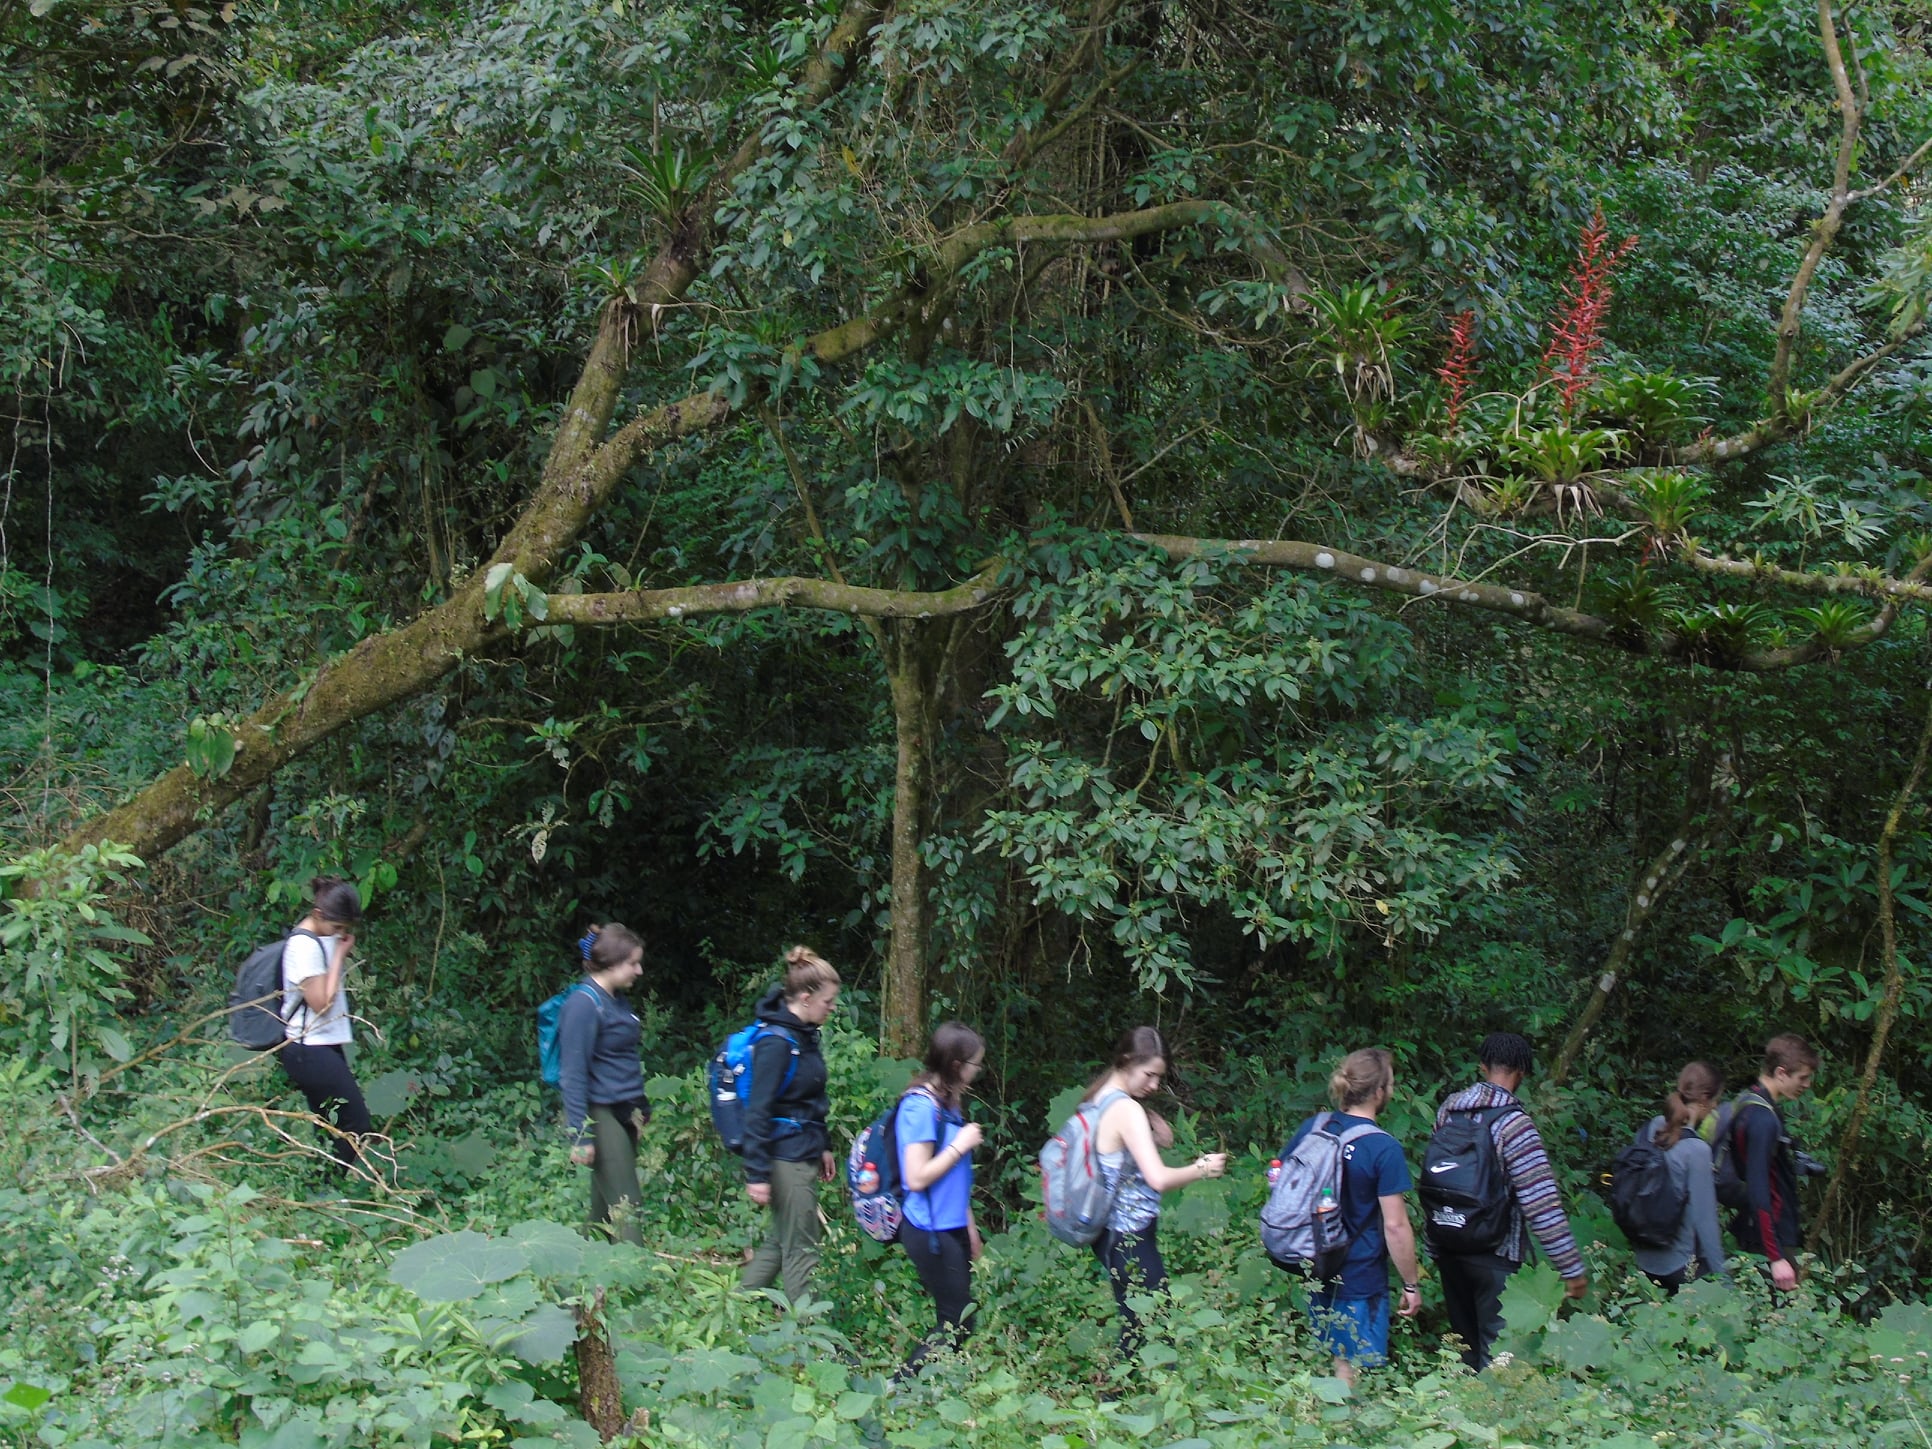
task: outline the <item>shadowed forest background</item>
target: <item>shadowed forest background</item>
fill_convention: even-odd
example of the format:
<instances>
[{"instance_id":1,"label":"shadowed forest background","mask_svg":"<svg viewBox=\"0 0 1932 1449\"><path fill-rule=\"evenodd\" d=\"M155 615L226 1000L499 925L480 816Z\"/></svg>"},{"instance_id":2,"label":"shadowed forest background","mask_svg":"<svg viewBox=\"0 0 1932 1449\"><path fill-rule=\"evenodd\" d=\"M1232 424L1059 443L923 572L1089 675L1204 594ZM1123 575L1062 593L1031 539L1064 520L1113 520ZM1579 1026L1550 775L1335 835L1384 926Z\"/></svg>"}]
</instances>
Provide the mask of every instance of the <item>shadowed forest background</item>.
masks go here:
<instances>
[{"instance_id":1,"label":"shadowed forest background","mask_svg":"<svg viewBox=\"0 0 1932 1449\"><path fill-rule=\"evenodd\" d=\"M1616 1443L1925 1441L1932 1222L1926 798L1932 581L1932 9L1922 0L1718 3L892 3L11 3L1 6L0 436L1 1207L8 1308L0 1430L21 1443L572 1443L706 1443ZM1388 1044L1399 1062L1391 1129L1411 1145L1495 1028L1537 1044L1531 1092L1601 1289L1560 1322L1552 1277L1512 1289L1519 1364L1474 1382L1437 1360L1435 1308L1389 1369L1344 1403L1252 1239L1261 1170L1349 1047ZM831 1055L842 1140L885 1105L936 1021L981 1028L985 1331L965 1359L889 1405L868 1381L924 1324L909 1270L858 1242L835 1199L826 1309L788 1318L727 1291L753 1216L706 1130L696 1072L797 941L826 953L848 982ZM1773 1311L1755 1283L1681 1307L1649 1302L1593 1189L1685 1060L1707 1056L1740 1086L1781 1029L1826 1054L1796 1134L1832 1168L1804 1202L1816 1263L1802 1303ZM1170 1208L1186 1330L1148 1385L1102 1402L1106 1290L1032 1221L1036 1148L1119 1030L1149 1020L1168 1035L1180 1149L1226 1148L1238 1170ZM296 1098L226 1046L218 1013L241 955L288 928L318 872L360 884L357 1071L392 1147L353 1207L307 1205L320 1180ZM614 919L646 939L646 1256L568 1235L583 1192L535 1079L532 1008L568 980L584 925Z\"/></svg>"}]
</instances>

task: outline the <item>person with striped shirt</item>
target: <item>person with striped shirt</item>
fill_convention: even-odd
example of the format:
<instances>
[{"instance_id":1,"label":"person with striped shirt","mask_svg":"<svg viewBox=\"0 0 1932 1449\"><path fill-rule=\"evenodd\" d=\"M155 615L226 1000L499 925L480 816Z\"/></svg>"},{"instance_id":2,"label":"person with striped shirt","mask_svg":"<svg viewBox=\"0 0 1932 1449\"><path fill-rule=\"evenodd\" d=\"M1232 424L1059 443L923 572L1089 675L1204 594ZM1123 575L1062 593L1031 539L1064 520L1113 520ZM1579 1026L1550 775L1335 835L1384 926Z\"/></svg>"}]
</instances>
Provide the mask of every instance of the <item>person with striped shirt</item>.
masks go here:
<instances>
[{"instance_id":1,"label":"person with striped shirt","mask_svg":"<svg viewBox=\"0 0 1932 1449\"><path fill-rule=\"evenodd\" d=\"M1532 1238L1564 1282L1568 1298L1581 1298L1588 1289L1587 1269L1571 1232L1545 1146L1535 1123L1515 1094L1533 1066L1530 1043L1518 1033L1500 1032L1484 1037L1479 1050L1481 1080L1443 1101L1435 1123L1440 1130L1451 1113L1500 1109L1490 1124L1491 1139L1508 1180L1512 1199L1508 1230L1495 1253L1439 1254L1436 1259L1445 1305L1453 1332L1464 1342L1463 1361L1478 1372L1490 1362L1490 1349L1505 1326L1501 1311L1502 1293L1509 1277L1524 1263Z\"/></svg>"}]
</instances>

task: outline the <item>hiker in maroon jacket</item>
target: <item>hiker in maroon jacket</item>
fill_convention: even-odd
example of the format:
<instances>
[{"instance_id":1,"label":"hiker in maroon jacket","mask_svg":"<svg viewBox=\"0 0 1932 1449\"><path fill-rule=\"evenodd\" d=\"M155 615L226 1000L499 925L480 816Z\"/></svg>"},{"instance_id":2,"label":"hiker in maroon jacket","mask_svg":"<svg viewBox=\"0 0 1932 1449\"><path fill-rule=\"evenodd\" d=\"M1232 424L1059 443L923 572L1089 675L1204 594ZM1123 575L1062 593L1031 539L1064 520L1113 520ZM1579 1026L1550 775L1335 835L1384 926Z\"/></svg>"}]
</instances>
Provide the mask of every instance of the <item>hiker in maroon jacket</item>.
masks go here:
<instances>
[{"instance_id":1,"label":"hiker in maroon jacket","mask_svg":"<svg viewBox=\"0 0 1932 1449\"><path fill-rule=\"evenodd\" d=\"M1737 1097L1729 1127L1737 1174L1744 1185L1746 1201L1733 1216L1732 1231L1740 1250L1765 1256L1774 1288L1788 1292L1796 1286L1797 1274L1792 1257L1801 1241L1797 1188L1798 1162L1785 1131L1781 1106L1811 1089L1820 1060L1818 1052L1801 1036L1783 1033L1766 1043L1761 1074L1756 1084Z\"/></svg>"}]
</instances>

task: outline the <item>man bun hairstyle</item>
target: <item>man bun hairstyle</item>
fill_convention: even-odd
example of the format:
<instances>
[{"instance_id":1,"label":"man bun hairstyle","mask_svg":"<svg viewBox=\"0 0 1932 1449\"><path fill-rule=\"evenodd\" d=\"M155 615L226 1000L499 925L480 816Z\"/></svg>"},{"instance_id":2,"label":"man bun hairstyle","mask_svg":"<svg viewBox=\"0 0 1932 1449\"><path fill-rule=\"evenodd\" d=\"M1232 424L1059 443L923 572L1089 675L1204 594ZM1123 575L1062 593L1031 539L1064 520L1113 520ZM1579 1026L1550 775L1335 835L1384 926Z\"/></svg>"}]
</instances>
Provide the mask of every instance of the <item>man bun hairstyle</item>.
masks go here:
<instances>
[{"instance_id":1,"label":"man bun hairstyle","mask_svg":"<svg viewBox=\"0 0 1932 1449\"><path fill-rule=\"evenodd\" d=\"M1763 1074L1769 1078L1781 1069L1793 1073L1808 1069L1816 1072L1821 1060L1819 1052L1802 1036L1790 1032L1772 1037L1765 1045L1763 1060Z\"/></svg>"},{"instance_id":2,"label":"man bun hairstyle","mask_svg":"<svg viewBox=\"0 0 1932 1449\"><path fill-rule=\"evenodd\" d=\"M1485 1069L1496 1068L1528 1074L1532 1070L1533 1056L1531 1045L1525 1037L1515 1032L1494 1032L1484 1037L1479 1048L1479 1062Z\"/></svg>"},{"instance_id":3,"label":"man bun hairstyle","mask_svg":"<svg viewBox=\"0 0 1932 1449\"><path fill-rule=\"evenodd\" d=\"M320 921L353 927L361 923L363 916L363 908L357 888L345 880L332 876L318 876L309 883L312 904L311 913Z\"/></svg>"},{"instance_id":4,"label":"man bun hairstyle","mask_svg":"<svg viewBox=\"0 0 1932 1449\"><path fill-rule=\"evenodd\" d=\"M1393 1056L1389 1050L1377 1047L1356 1050L1345 1057L1330 1077L1329 1094L1334 1105L1343 1111L1372 1102L1392 1092L1394 1080Z\"/></svg>"},{"instance_id":5,"label":"man bun hairstyle","mask_svg":"<svg viewBox=\"0 0 1932 1449\"><path fill-rule=\"evenodd\" d=\"M644 944L639 936L623 924L613 922L591 926L579 945L588 971L599 972L623 965L634 953L641 953Z\"/></svg>"},{"instance_id":6,"label":"man bun hairstyle","mask_svg":"<svg viewBox=\"0 0 1932 1449\"><path fill-rule=\"evenodd\" d=\"M788 997L813 997L823 991L840 987L841 979L837 971L830 963L806 946L796 945L787 951L784 958L787 966L783 990Z\"/></svg>"},{"instance_id":7,"label":"man bun hairstyle","mask_svg":"<svg viewBox=\"0 0 1932 1449\"><path fill-rule=\"evenodd\" d=\"M1666 1097L1663 1126L1652 1138L1658 1146L1669 1149L1678 1142L1691 1121L1691 1109L1697 1105L1713 1106L1721 1099L1724 1085L1721 1072L1709 1062L1693 1061L1681 1069L1674 1091Z\"/></svg>"}]
</instances>

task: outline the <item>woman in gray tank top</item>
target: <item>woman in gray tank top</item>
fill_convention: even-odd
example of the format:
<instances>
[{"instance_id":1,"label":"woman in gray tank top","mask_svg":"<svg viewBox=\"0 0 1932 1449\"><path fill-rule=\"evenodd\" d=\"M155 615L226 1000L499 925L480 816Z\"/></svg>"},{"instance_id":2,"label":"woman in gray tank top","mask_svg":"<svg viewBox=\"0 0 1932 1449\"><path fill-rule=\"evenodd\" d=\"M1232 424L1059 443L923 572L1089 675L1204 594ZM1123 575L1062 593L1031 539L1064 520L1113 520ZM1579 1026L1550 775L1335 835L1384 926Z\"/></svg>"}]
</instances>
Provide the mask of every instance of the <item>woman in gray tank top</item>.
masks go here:
<instances>
[{"instance_id":1,"label":"woman in gray tank top","mask_svg":"<svg viewBox=\"0 0 1932 1449\"><path fill-rule=\"evenodd\" d=\"M1172 1133L1165 1122L1145 1108L1142 1101L1160 1088L1166 1069L1167 1047L1155 1027L1135 1027L1117 1042L1109 1069L1094 1082L1083 1100L1103 1103L1095 1136L1102 1175L1115 1194L1107 1225L1092 1248L1108 1274L1122 1321L1119 1356L1126 1361L1136 1356L1144 1340L1140 1320L1128 1303L1130 1293L1163 1293L1167 1278L1156 1235L1161 1193L1226 1172L1226 1154L1206 1153L1184 1168L1168 1167L1160 1157L1160 1148L1172 1145Z\"/></svg>"}]
</instances>

